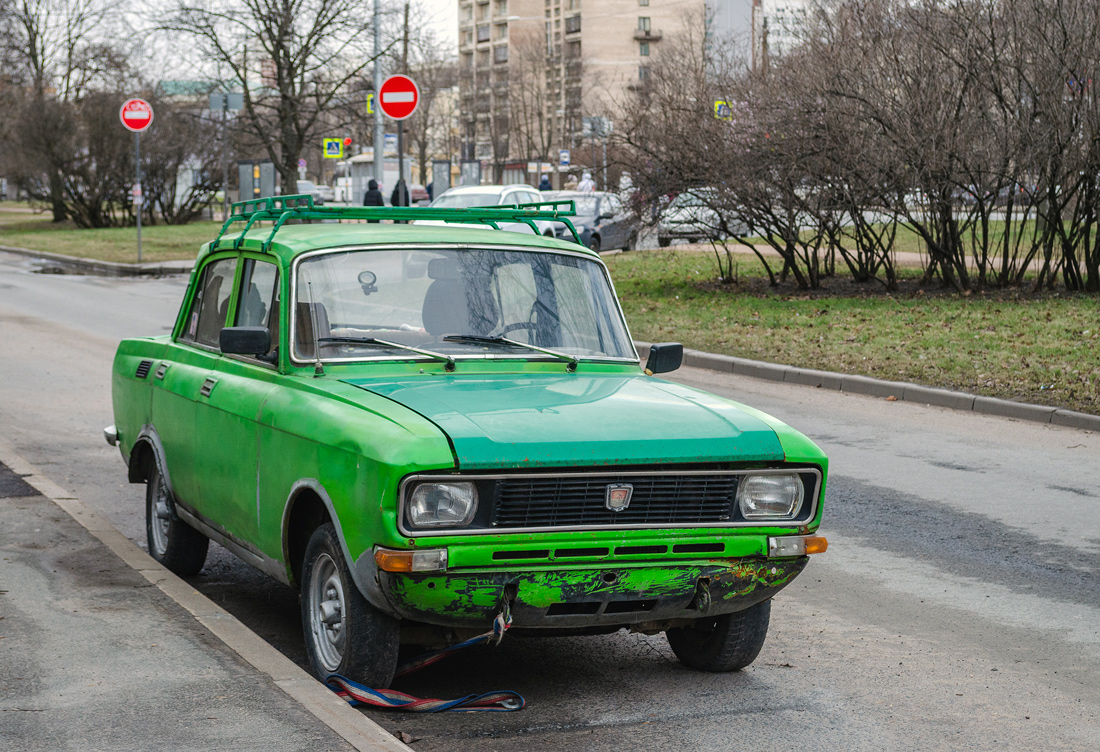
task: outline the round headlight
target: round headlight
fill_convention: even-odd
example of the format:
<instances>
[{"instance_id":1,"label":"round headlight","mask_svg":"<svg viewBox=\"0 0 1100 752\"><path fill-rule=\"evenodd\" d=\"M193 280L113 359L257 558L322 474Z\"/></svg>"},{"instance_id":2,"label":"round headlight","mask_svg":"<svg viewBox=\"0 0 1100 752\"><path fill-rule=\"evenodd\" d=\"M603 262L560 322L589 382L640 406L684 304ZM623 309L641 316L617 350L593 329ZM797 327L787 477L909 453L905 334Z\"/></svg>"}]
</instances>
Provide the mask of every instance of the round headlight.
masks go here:
<instances>
[{"instance_id":1,"label":"round headlight","mask_svg":"<svg viewBox=\"0 0 1100 752\"><path fill-rule=\"evenodd\" d=\"M478 496L475 484L470 482L456 483L423 483L416 486L409 498L407 509L409 523L415 528L435 528L460 527L468 525L474 517L477 507Z\"/></svg>"},{"instance_id":2,"label":"round headlight","mask_svg":"<svg viewBox=\"0 0 1100 752\"><path fill-rule=\"evenodd\" d=\"M737 491L737 500L742 516L746 519L791 519L796 515L802 505L804 490L800 477L795 473L785 474L747 475L742 480Z\"/></svg>"}]
</instances>

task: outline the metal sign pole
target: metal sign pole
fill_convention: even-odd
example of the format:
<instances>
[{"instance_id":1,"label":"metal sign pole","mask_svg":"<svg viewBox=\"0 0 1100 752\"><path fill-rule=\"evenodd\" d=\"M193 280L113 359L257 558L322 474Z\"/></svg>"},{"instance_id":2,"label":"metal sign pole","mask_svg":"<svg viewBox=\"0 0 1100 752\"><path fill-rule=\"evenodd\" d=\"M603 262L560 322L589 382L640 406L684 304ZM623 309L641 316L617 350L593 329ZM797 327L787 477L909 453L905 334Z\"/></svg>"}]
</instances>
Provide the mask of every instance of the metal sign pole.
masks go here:
<instances>
[{"instance_id":1,"label":"metal sign pole","mask_svg":"<svg viewBox=\"0 0 1100 752\"><path fill-rule=\"evenodd\" d=\"M374 89L373 112L373 173L380 189L384 186L384 127L380 105L380 89L383 82L381 30L381 19L380 0L374 0L373 11L374 54L373 85Z\"/></svg>"},{"instance_id":2,"label":"metal sign pole","mask_svg":"<svg viewBox=\"0 0 1100 752\"><path fill-rule=\"evenodd\" d=\"M223 221L228 218L229 214L228 189L229 184L227 156L227 118L229 99L228 92L223 92L222 97L222 153L221 157L223 172Z\"/></svg>"},{"instance_id":3,"label":"metal sign pole","mask_svg":"<svg viewBox=\"0 0 1100 752\"><path fill-rule=\"evenodd\" d=\"M135 141L136 195L132 197L136 204L137 226L137 259L138 263L142 263L142 224L141 226L143 203L143 196L141 167L140 160L140 132L134 132Z\"/></svg>"},{"instance_id":4,"label":"metal sign pole","mask_svg":"<svg viewBox=\"0 0 1100 752\"><path fill-rule=\"evenodd\" d=\"M399 120L397 124L398 171L397 185L405 188L398 192L398 199L401 206L407 205L406 197L408 189L407 185L402 183L404 175L403 167L404 163L403 144L403 124L404 120Z\"/></svg>"}]
</instances>

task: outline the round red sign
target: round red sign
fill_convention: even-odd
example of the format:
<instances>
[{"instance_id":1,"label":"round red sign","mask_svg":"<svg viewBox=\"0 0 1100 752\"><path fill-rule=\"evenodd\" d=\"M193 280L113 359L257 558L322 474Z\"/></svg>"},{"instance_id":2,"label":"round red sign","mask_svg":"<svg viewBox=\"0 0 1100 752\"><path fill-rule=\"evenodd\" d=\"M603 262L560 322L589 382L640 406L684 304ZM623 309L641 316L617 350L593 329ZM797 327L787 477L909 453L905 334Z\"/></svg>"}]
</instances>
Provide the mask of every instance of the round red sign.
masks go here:
<instances>
[{"instance_id":1,"label":"round red sign","mask_svg":"<svg viewBox=\"0 0 1100 752\"><path fill-rule=\"evenodd\" d=\"M412 79L404 75L396 74L389 77L383 82L379 91L378 100L383 113L392 119L401 120L408 118L415 112L419 99L419 89Z\"/></svg>"},{"instance_id":2,"label":"round red sign","mask_svg":"<svg viewBox=\"0 0 1100 752\"><path fill-rule=\"evenodd\" d=\"M153 120L153 112L151 106L144 100L135 98L125 102L120 109L120 118L124 126L130 131L139 132L146 130Z\"/></svg>"}]
</instances>

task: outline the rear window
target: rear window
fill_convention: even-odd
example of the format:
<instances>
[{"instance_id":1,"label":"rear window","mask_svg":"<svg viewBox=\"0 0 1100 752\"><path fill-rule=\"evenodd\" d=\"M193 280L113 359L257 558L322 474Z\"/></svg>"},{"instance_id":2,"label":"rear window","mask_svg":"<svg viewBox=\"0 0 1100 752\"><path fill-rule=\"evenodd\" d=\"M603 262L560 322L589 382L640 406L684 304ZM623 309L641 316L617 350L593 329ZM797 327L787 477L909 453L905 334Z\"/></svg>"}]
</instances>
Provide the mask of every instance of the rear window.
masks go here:
<instances>
[{"instance_id":1,"label":"rear window","mask_svg":"<svg viewBox=\"0 0 1100 752\"><path fill-rule=\"evenodd\" d=\"M432 202L431 206L441 208L467 208L489 206L496 206L499 202L499 195L492 193L455 193L442 196Z\"/></svg>"}]
</instances>

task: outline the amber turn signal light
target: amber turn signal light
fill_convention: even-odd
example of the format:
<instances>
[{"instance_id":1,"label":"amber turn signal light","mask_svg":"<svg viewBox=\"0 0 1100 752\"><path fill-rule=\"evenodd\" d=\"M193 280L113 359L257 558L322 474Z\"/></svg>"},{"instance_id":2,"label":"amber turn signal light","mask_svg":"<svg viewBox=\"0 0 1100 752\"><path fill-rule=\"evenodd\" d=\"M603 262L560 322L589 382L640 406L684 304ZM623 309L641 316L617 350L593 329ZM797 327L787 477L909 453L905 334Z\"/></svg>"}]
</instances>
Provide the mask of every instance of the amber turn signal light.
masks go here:
<instances>
[{"instance_id":1,"label":"amber turn signal light","mask_svg":"<svg viewBox=\"0 0 1100 752\"><path fill-rule=\"evenodd\" d=\"M782 537L769 537L768 542L768 558L792 557L826 552L828 545L826 538L819 536L784 536Z\"/></svg>"},{"instance_id":2,"label":"amber turn signal light","mask_svg":"<svg viewBox=\"0 0 1100 752\"><path fill-rule=\"evenodd\" d=\"M442 571L447 568L447 549L409 550L396 550L381 548L376 548L374 556L377 565L382 571L398 573Z\"/></svg>"},{"instance_id":3,"label":"amber turn signal light","mask_svg":"<svg viewBox=\"0 0 1100 752\"><path fill-rule=\"evenodd\" d=\"M805 552L807 555L812 554L823 553L827 551L828 546L828 542L826 538L822 536L811 536L806 538L805 539Z\"/></svg>"}]
</instances>

